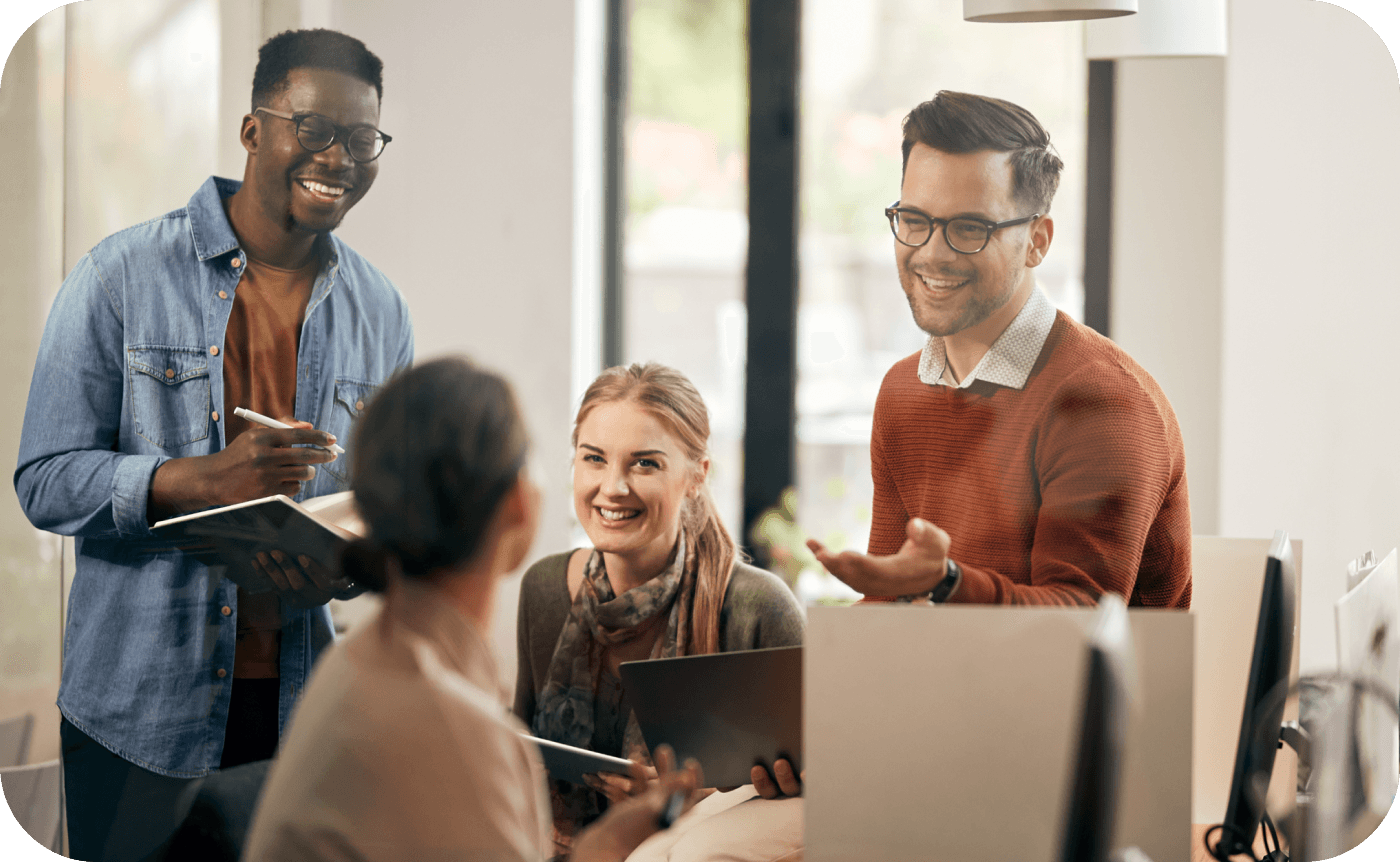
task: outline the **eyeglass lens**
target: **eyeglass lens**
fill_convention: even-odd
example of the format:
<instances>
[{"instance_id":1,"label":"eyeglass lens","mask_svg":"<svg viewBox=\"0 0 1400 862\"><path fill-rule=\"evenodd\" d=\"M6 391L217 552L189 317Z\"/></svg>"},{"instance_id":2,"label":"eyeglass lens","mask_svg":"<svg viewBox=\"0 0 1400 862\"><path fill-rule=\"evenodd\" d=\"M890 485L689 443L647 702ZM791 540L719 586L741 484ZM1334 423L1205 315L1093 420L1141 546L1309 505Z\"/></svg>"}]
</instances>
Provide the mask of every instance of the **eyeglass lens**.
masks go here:
<instances>
[{"instance_id":1,"label":"eyeglass lens","mask_svg":"<svg viewBox=\"0 0 1400 862\"><path fill-rule=\"evenodd\" d=\"M945 224L944 233L947 242L953 249L963 253L977 253L987 244L991 231L986 224L970 219L952 219ZM891 221L895 235L901 242L913 246L918 246L928 242L933 223L928 219L911 213L895 212Z\"/></svg>"},{"instance_id":2,"label":"eyeglass lens","mask_svg":"<svg viewBox=\"0 0 1400 862\"><path fill-rule=\"evenodd\" d=\"M299 121L297 129L298 140L309 150L320 151L330 146L334 140L337 131L335 125L325 118L313 115L304 117ZM352 158L360 162L366 162L375 159L383 149L384 139L378 131L370 128L359 128L352 131L345 142Z\"/></svg>"}]
</instances>

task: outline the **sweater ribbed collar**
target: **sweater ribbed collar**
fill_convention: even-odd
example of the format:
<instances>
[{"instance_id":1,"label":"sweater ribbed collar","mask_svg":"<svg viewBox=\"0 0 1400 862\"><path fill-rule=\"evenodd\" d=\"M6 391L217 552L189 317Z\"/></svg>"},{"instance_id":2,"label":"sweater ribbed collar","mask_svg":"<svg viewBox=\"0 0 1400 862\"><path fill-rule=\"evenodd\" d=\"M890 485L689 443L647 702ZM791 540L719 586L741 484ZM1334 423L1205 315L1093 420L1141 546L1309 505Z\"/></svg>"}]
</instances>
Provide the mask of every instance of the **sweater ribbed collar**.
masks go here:
<instances>
[{"instance_id":1,"label":"sweater ribbed collar","mask_svg":"<svg viewBox=\"0 0 1400 862\"><path fill-rule=\"evenodd\" d=\"M942 337L930 336L922 352L918 368L919 379L925 384L964 388L979 380L1018 390L1024 387L1055 321L1056 308L1037 284L1021 310L996 340L974 369L957 384L944 379L946 364L946 346Z\"/></svg>"}]
</instances>

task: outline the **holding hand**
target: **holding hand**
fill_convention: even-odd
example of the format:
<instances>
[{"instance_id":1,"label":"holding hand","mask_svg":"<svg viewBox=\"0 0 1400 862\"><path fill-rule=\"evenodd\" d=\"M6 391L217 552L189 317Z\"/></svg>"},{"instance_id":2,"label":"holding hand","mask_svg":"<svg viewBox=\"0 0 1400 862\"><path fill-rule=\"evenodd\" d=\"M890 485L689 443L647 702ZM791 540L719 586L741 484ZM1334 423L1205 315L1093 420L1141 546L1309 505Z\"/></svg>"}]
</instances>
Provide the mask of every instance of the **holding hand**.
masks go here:
<instances>
[{"instance_id":1,"label":"holding hand","mask_svg":"<svg viewBox=\"0 0 1400 862\"><path fill-rule=\"evenodd\" d=\"M805 777L805 770L799 778L788 760L779 758L773 765L771 774L763 765L754 765L751 770L751 779L756 791L765 799L774 799L784 797L794 797L802 795L802 781Z\"/></svg>"},{"instance_id":2,"label":"holding hand","mask_svg":"<svg viewBox=\"0 0 1400 862\"><path fill-rule=\"evenodd\" d=\"M294 427L287 429L253 427L240 434L223 451L210 455L174 459L161 464L154 474L149 497L148 510L153 520L213 506L234 504L277 494L292 496L299 493L302 483L314 478L317 464L335 461L335 454L322 448L335 443L335 437L327 432L316 430L308 423L289 418L281 420Z\"/></svg>"},{"instance_id":3,"label":"holding hand","mask_svg":"<svg viewBox=\"0 0 1400 862\"><path fill-rule=\"evenodd\" d=\"M309 556L301 555L295 558L281 551L276 550L268 552L260 552L252 558L252 569L268 577L274 583L281 598L293 607L301 609L314 607L325 604L333 598L345 599L352 597L352 582L326 568Z\"/></svg>"},{"instance_id":4,"label":"holding hand","mask_svg":"<svg viewBox=\"0 0 1400 862\"><path fill-rule=\"evenodd\" d=\"M572 862L621 862L649 836L670 824L663 821L663 814L667 814L674 794L680 793L683 800L682 811L690 809L698 797L697 791L704 782L699 763L690 759L681 770L675 770L675 755L670 747L662 744L655 751L655 780L651 779L643 768L634 764L631 780L646 786L639 795L623 798L580 835L573 845Z\"/></svg>"},{"instance_id":5,"label":"holding hand","mask_svg":"<svg viewBox=\"0 0 1400 862\"><path fill-rule=\"evenodd\" d=\"M658 771L653 767L632 762L630 774L626 775L615 773L589 773L584 775L585 785L605 795L611 805L629 798L642 794L654 783L658 780Z\"/></svg>"},{"instance_id":6,"label":"holding hand","mask_svg":"<svg viewBox=\"0 0 1400 862\"><path fill-rule=\"evenodd\" d=\"M933 589L946 575L951 539L944 530L920 518L911 518L906 527L906 541L893 556L873 556L853 551L832 554L817 540L808 540L807 545L822 565L838 579L864 595L887 596L910 595L925 593Z\"/></svg>"}]
</instances>

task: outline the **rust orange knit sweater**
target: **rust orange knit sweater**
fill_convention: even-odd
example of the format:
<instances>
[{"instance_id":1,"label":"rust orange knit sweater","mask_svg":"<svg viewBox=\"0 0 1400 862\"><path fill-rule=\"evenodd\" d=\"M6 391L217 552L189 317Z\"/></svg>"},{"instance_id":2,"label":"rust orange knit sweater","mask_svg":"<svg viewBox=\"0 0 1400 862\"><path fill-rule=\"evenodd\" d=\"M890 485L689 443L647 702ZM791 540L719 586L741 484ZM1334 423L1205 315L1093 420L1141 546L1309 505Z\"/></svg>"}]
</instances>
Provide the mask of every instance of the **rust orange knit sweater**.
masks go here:
<instances>
[{"instance_id":1,"label":"rust orange knit sweater","mask_svg":"<svg viewBox=\"0 0 1400 862\"><path fill-rule=\"evenodd\" d=\"M949 556L963 567L964 579L952 602L1088 605L1109 589L1124 596L1130 605L1188 609L1191 601L1190 524L1182 438L1173 410L1156 382L1116 344L1059 312L1025 387L1020 391L976 380L965 389L926 385L917 378L919 353L900 361L886 374L876 403L871 444L874 496L869 553L891 555L904 543L907 520L917 515L946 530L953 541Z\"/></svg>"}]
</instances>

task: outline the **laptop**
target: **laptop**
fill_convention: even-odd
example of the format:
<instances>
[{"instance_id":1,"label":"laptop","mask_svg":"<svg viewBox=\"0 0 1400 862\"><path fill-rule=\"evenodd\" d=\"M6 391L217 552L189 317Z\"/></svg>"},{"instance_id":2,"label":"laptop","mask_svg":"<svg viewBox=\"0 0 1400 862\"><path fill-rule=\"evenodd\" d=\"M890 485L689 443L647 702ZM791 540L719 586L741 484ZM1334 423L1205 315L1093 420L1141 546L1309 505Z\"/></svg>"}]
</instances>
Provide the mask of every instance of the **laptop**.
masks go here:
<instances>
[{"instance_id":1,"label":"laptop","mask_svg":"<svg viewBox=\"0 0 1400 862\"><path fill-rule=\"evenodd\" d=\"M627 662L620 663L620 673L628 705L632 708L649 749L666 742L676 751L679 764L692 757L701 764L707 786L726 788L749 784L753 764L771 765L778 758L788 759L800 772L802 760L802 709L803 647L797 646Z\"/></svg>"}]
</instances>

